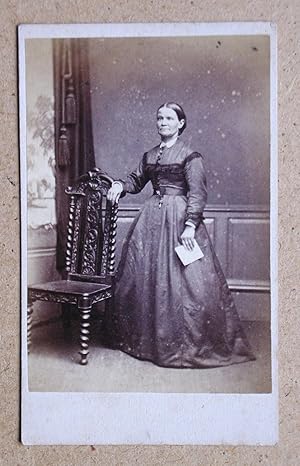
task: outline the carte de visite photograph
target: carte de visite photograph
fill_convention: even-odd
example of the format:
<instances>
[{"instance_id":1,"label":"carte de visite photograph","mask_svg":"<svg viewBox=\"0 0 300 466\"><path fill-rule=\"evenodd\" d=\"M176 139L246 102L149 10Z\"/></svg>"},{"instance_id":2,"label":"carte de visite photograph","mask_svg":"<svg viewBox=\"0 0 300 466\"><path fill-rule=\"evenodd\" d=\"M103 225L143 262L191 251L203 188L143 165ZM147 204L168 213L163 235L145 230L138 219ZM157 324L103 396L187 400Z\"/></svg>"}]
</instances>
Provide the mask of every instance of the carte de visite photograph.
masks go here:
<instances>
[{"instance_id":1,"label":"carte de visite photograph","mask_svg":"<svg viewBox=\"0 0 300 466\"><path fill-rule=\"evenodd\" d=\"M277 206L276 102L275 31L269 23L251 23L181 24L158 25L26 25L19 28L20 124L20 143L22 198L22 393L44 396L84 394L164 396L214 395L235 396L272 395L277 378L274 346L277 342L276 236Z\"/></svg>"}]
</instances>

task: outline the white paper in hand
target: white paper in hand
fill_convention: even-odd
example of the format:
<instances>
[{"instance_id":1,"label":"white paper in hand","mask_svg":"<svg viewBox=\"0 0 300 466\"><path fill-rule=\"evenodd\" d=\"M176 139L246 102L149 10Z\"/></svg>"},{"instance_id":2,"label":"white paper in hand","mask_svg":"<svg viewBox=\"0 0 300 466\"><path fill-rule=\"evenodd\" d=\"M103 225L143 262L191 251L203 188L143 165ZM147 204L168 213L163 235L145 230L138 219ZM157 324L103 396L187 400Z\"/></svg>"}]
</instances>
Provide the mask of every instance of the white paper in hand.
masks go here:
<instances>
[{"instance_id":1,"label":"white paper in hand","mask_svg":"<svg viewBox=\"0 0 300 466\"><path fill-rule=\"evenodd\" d=\"M204 255L198 244L197 244L195 240L194 241L194 246L192 251L187 250L187 249L182 245L175 247L175 250L178 256L181 261L185 266L197 260L202 258Z\"/></svg>"}]
</instances>

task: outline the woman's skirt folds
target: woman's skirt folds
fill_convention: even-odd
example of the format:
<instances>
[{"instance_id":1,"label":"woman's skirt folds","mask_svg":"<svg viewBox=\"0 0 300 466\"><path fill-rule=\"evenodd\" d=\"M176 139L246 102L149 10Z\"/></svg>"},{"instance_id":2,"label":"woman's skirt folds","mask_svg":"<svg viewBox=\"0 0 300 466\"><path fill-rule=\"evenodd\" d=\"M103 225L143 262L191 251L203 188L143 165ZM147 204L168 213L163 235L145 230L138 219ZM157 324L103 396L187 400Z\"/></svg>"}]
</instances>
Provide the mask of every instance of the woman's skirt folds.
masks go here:
<instances>
[{"instance_id":1,"label":"woman's skirt folds","mask_svg":"<svg viewBox=\"0 0 300 466\"><path fill-rule=\"evenodd\" d=\"M141 359L149 360L161 366L194 368L223 366L255 359L244 332L231 295L203 221L196 230L195 238L204 254L203 258L187 266L183 266L174 250L180 243L180 236L184 229L186 206L186 197L165 195L160 208L158 196L154 195L147 200L131 226L124 244L116 278L114 308L109 318L108 328L112 346Z\"/></svg>"}]
</instances>

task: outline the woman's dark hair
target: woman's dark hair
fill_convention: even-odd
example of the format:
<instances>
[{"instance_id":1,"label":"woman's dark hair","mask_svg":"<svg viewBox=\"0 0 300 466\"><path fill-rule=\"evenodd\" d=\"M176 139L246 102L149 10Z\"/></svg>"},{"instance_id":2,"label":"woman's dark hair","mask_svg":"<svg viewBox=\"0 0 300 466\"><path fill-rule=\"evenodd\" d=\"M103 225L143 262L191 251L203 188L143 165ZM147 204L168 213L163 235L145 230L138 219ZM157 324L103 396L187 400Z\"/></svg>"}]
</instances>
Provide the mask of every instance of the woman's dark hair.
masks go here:
<instances>
[{"instance_id":1,"label":"woman's dark hair","mask_svg":"<svg viewBox=\"0 0 300 466\"><path fill-rule=\"evenodd\" d=\"M184 125L178 130L179 135L183 132L187 125L187 122L185 113L182 107L178 104L174 102L168 102L163 104L158 108L157 113L161 108L166 107L172 109L177 115L178 119L180 120L184 119Z\"/></svg>"}]
</instances>

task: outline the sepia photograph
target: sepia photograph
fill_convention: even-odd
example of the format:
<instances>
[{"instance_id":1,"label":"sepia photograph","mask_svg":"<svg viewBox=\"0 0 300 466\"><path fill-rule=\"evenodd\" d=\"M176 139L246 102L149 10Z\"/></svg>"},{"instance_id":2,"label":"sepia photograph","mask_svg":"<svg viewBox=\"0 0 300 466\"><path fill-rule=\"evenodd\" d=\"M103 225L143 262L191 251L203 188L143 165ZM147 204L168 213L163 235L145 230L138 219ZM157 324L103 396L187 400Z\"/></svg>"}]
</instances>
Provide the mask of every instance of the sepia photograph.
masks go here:
<instances>
[{"instance_id":1,"label":"sepia photograph","mask_svg":"<svg viewBox=\"0 0 300 466\"><path fill-rule=\"evenodd\" d=\"M220 395L211 413L204 414L212 420L219 402L232 411L230 440L240 442L274 441L276 437L277 381L275 352L277 340L276 249L277 194L275 29L268 23L177 24L112 25L27 25L19 27L20 113L20 145L22 193L22 388L23 430L25 441L36 443L39 422L30 423L31 396L46 397L50 406L59 395L85 403L87 394L124 397L134 403L135 395L142 396L144 405L153 411L156 398L189 402L191 411ZM264 426L270 433L251 431L240 438L235 432L243 409L261 421L260 406L268 397L271 416ZM48 441L76 442L77 436L68 438L50 430ZM181 433L183 425L178 421L175 435L170 441L190 442ZM218 437L196 434L198 443L217 442ZM147 443L167 441L155 428ZM219 436L224 439L226 428L224 423Z\"/></svg>"}]
</instances>

